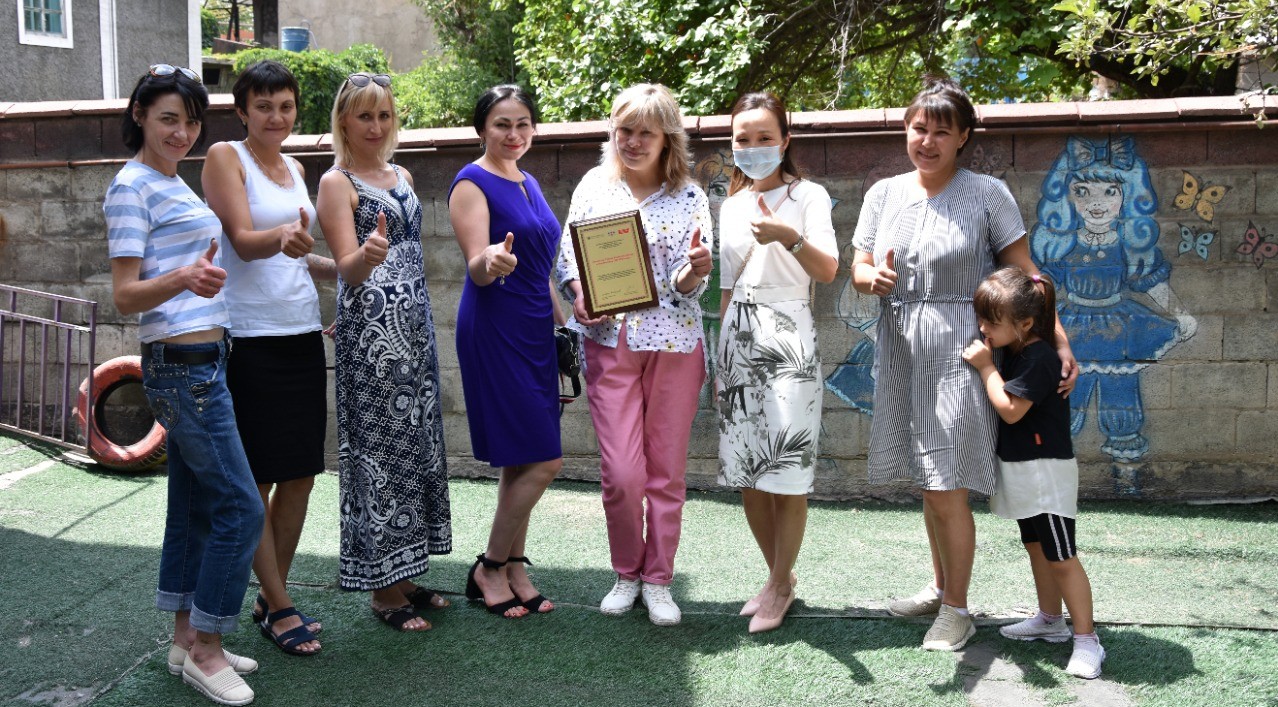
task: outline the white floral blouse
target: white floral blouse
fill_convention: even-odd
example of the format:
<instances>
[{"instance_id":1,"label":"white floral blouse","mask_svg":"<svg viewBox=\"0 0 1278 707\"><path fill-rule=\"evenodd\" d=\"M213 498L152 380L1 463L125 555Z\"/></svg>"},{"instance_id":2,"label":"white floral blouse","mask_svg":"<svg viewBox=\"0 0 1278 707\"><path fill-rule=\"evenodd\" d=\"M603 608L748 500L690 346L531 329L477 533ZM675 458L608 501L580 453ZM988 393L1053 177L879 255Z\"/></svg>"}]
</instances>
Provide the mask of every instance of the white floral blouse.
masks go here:
<instances>
[{"instance_id":1,"label":"white floral blouse","mask_svg":"<svg viewBox=\"0 0 1278 707\"><path fill-rule=\"evenodd\" d=\"M691 292L684 294L676 289L674 279L687 262L693 231L701 228L701 242L708 248L712 246L713 229L708 200L701 188L690 182L670 193L665 186L637 205L626 182L611 178L603 167L596 167L586 174L574 191L564 229L555 276L565 297L571 302L573 295L566 283L580 279L568 224L585 219L623 213L638 208L646 235L659 301L658 306L613 317L595 326L583 326L572 317L568 325L599 344L616 348L621 326L626 326L627 345L632 350L692 353L704 337L699 299L708 285L705 279Z\"/></svg>"}]
</instances>

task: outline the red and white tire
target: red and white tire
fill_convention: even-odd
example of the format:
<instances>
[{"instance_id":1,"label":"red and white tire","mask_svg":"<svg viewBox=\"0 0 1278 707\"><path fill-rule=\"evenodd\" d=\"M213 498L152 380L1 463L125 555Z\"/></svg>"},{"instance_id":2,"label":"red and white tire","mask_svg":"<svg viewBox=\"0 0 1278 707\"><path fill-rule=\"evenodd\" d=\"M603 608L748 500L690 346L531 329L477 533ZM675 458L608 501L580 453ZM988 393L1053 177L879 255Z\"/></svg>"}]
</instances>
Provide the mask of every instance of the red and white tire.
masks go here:
<instances>
[{"instance_id":1,"label":"red and white tire","mask_svg":"<svg viewBox=\"0 0 1278 707\"><path fill-rule=\"evenodd\" d=\"M142 382L141 356L119 356L106 362L93 369L92 378L96 401L93 416L93 429L86 430L89 378L82 382L75 411L75 418L88 441L88 453L99 464L118 471L140 472L158 465L166 459L166 431L157 420L142 439L132 444L122 445L110 440L102 430L100 423L105 413L103 404L114 390L124 385Z\"/></svg>"}]
</instances>

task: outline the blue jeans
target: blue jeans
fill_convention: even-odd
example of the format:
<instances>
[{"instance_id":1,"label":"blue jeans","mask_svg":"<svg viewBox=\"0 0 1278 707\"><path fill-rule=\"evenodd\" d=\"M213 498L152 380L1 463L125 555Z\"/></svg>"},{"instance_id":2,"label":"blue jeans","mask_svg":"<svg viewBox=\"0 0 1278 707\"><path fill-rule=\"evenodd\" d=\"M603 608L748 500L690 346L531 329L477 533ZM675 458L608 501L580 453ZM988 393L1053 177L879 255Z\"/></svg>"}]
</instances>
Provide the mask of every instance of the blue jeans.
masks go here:
<instances>
[{"instance_id":1,"label":"blue jeans","mask_svg":"<svg viewBox=\"0 0 1278 707\"><path fill-rule=\"evenodd\" d=\"M166 611L190 611L190 623L197 631L222 634L235 630L248 583L251 563L263 529L264 511L236 426L231 397L225 383L227 340L204 344L153 344L143 363L144 388L151 411L167 431L168 477L168 506L157 594L157 608ZM192 364L165 362L165 352L217 353L214 362Z\"/></svg>"}]
</instances>

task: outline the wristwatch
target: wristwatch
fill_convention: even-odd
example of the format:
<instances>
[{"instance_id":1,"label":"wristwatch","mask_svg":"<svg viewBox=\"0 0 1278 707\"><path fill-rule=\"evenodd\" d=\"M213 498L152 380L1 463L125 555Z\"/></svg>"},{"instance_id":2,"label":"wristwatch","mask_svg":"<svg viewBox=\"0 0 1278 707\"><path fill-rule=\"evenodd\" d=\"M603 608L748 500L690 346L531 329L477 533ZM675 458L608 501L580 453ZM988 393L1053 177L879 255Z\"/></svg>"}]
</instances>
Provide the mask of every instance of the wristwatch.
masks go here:
<instances>
[{"instance_id":1,"label":"wristwatch","mask_svg":"<svg viewBox=\"0 0 1278 707\"><path fill-rule=\"evenodd\" d=\"M800 233L798 239L794 245L789 248L790 253L797 255L803 248L806 241L805 237Z\"/></svg>"}]
</instances>

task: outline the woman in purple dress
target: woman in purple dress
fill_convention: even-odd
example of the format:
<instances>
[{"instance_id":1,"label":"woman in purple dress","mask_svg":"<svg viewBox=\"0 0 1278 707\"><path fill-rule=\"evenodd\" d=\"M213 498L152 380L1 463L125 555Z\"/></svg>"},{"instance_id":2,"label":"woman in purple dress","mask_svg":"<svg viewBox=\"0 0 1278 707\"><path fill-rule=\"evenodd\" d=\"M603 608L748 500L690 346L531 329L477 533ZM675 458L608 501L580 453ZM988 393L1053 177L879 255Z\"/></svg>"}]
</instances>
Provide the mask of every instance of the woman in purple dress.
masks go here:
<instances>
[{"instance_id":1,"label":"woman in purple dress","mask_svg":"<svg viewBox=\"0 0 1278 707\"><path fill-rule=\"evenodd\" d=\"M510 618L551 611L555 606L533 587L526 570L525 544L531 511L562 466L559 421L558 379L553 325L565 323L548 278L557 253L560 227L534 178L519 169L516 161L528 151L535 131L536 113L531 97L518 86L504 85L489 89L476 104L473 124L483 143L484 155L458 172L449 194L450 219L468 268L459 308L456 341L474 458L501 468L497 507L485 552L479 555L467 578L466 596L483 602L489 612Z\"/></svg>"}]
</instances>

